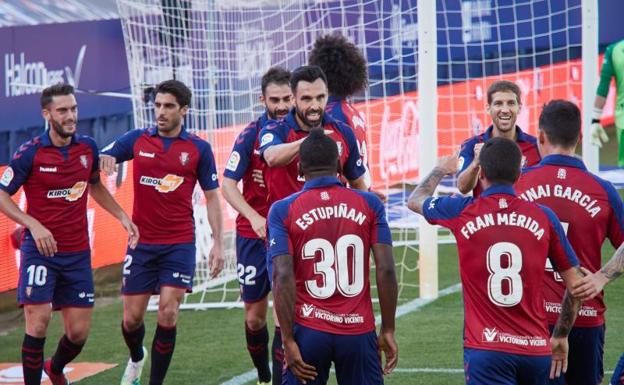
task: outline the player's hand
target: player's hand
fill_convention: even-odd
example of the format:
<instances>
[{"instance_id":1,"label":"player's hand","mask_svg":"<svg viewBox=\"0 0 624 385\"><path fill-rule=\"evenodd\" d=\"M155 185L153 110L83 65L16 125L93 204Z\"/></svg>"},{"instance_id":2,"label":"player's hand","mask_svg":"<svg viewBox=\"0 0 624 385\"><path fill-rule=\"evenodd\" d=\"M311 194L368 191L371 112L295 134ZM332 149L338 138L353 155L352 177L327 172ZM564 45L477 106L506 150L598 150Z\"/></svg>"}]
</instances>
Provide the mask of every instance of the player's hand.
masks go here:
<instances>
[{"instance_id":1,"label":"player's hand","mask_svg":"<svg viewBox=\"0 0 624 385\"><path fill-rule=\"evenodd\" d=\"M393 331L384 331L382 330L378 337L378 346L380 358L381 361L381 353L385 354L386 363L383 369L384 375L390 374L397 364L398 360L398 348L395 340Z\"/></svg>"},{"instance_id":2,"label":"player's hand","mask_svg":"<svg viewBox=\"0 0 624 385\"><path fill-rule=\"evenodd\" d=\"M549 378L554 379L560 377L562 373L566 373L568 364L567 360L568 350L568 342L567 338L559 338L551 337L552 355L552 360L550 374Z\"/></svg>"},{"instance_id":3,"label":"player's hand","mask_svg":"<svg viewBox=\"0 0 624 385\"><path fill-rule=\"evenodd\" d=\"M297 344L294 340L284 341L283 342L286 364L295 377L305 385L307 380L313 380L316 378L317 374L315 367L304 362Z\"/></svg>"},{"instance_id":4,"label":"player's hand","mask_svg":"<svg viewBox=\"0 0 624 385\"><path fill-rule=\"evenodd\" d=\"M599 294L603 289L605 285L609 282L608 278L600 271L593 273L585 268L583 267L579 267L585 276L573 285L572 289L570 291L572 295L582 300L587 300L592 298Z\"/></svg>"},{"instance_id":5,"label":"player's hand","mask_svg":"<svg viewBox=\"0 0 624 385\"><path fill-rule=\"evenodd\" d=\"M51 232L39 222L35 220L34 223L29 226L29 230L36 244L39 253L43 255L48 257L52 257L57 251L57 243L53 236Z\"/></svg>"},{"instance_id":6,"label":"player's hand","mask_svg":"<svg viewBox=\"0 0 624 385\"><path fill-rule=\"evenodd\" d=\"M109 176L113 174L113 173L117 171L116 159L114 157L107 155L100 154L100 162L99 166L102 172Z\"/></svg>"},{"instance_id":7,"label":"player's hand","mask_svg":"<svg viewBox=\"0 0 624 385\"><path fill-rule=\"evenodd\" d=\"M447 175L453 175L457 172L459 159L458 158L458 153L450 156L444 156L439 158L437 167L443 171Z\"/></svg>"},{"instance_id":8,"label":"player's hand","mask_svg":"<svg viewBox=\"0 0 624 385\"><path fill-rule=\"evenodd\" d=\"M601 124L598 122L591 124L591 130L590 143L601 148L603 144L608 142L609 138Z\"/></svg>"},{"instance_id":9,"label":"player's hand","mask_svg":"<svg viewBox=\"0 0 624 385\"><path fill-rule=\"evenodd\" d=\"M482 142L475 144L473 150L474 155L473 162L476 162L477 166L479 163L479 159L480 153L484 144L485 143Z\"/></svg>"},{"instance_id":10,"label":"player's hand","mask_svg":"<svg viewBox=\"0 0 624 385\"><path fill-rule=\"evenodd\" d=\"M256 215L255 215L251 218L249 220L253 230L259 237L263 239L266 238L266 218L258 214Z\"/></svg>"},{"instance_id":11,"label":"player's hand","mask_svg":"<svg viewBox=\"0 0 624 385\"><path fill-rule=\"evenodd\" d=\"M259 184L259 186L265 188L266 186L263 175L263 171L260 169L253 169L252 172L252 179L254 182Z\"/></svg>"},{"instance_id":12,"label":"player's hand","mask_svg":"<svg viewBox=\"0 0 624 385\"><path fill-rule=\"evenodd\" d=\"M122 225L128 234L128 246L132 249L134 249L138 243L139 237L139 232L138 228L131 220L127 215L123 215L125 216L121 220Z\"/></svg>"},{"instance_id":13,"label":"player's hand","mask_svg":"<svg viewBox=\"0 0 624 385\"><path fill-rule=\"evenodd\" d=\"M209 262L210 276L214 278L223 270L225 261L224 259L223 250L220 242L215 242L213 245L209 254Z\"/></svg>"}]
</instances>

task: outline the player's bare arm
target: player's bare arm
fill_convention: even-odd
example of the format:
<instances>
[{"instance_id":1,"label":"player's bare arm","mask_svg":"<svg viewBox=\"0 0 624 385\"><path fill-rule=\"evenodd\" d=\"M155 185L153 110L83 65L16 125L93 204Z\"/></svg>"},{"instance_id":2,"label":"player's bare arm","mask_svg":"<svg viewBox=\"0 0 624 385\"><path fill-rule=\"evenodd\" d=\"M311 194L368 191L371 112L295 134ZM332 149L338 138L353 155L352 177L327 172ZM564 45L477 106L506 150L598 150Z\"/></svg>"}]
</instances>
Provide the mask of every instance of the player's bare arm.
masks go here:
<instances>
[{"instance_id":1,"label":"player's bare arm","mask_svg":"<svg viewBox=\"0 0 624 385\"><path fill-rule=\"evenodd\" d=\"M349 180L349 186L353 189L355 189L363 191L368 191L368 188L366 184L365 177L363 174L362 176L361 176L354 180Z\"/></svg>"},{"instance_id":2,"label":"player's bare arm","mask_svg":"<svg viewBox=\"0 0 624 385\"><path fill-rule=\"evenodd\" d=\"M573 295L588 299L592 298L600 293L607 284L615 280L624 273L624 244L622 244L615 252L612 258L599 271L592 273L587 270L582 270L586 275L579 281L574 286L571 291Z\"/></svg>"},{"instance_id":3,"label":"player's bare arm","mask_svg":"<svg viewBox=\"0 0 624 385\"><path fill-rule=\"evenodd\" d=\"M289 143L284 143L272 145L265 149L263 153L263 157L269 167L277 167L284 166L288 164L298 155L300 146L305 138L300 139Z\"/></svg>"},{"instance_id":4,"label":"player's bare arm","mask_svg":"<svg viewBox=\"0 0 624 385\"><path fill-rule=\"evenodd\" d=\"M562 302L562 308L551 338L552 352L552 361L550 374L550 378L553 379L561 376L561 374L566 372L568 363L567 357L568 351L568 342L567 338L573 326L581 306L581 300L570 293L570 288L582 278L583 274L578 266L559 272L568 289L565 293Z\"/></svg>"},{"instance_id":5,"label":"player's bare arm","mask_svg":"<svg viewBox=\"0 0 624 385\"><path fill-rule=\"evenodd\" d=\"M116 161L115 157L108 155L101 154L99 155L100 161L100 170L109 176L116 172Z\"/></svg>"},{"instance_id":6,"label":"player's bare arm","mask_svg":"<svg viewBox=\"0 0 624 385\"><path fill-rule=\"evenodd\" d=\"M375 260L376 274L376 278L382 322L378 340L379 349L383 352L386 358L386 363L383 370L385 374L389 374L396 366L398 359L398 348L394 338L395 324L395 316L397 301L398 290L391 245L378 243L372 247Z\"/></svg>"},{"instance_id":7,"label":"player's bare arm","mask_svg":"<svg viewBox=\"0 0 624 385\"><path fill-rule=\"evenodd\" d=\"M38 250L42 255L50 257L54 255L57 251L57 244L51 232L37 220L20 209L5 191L0 190L0 211L14 221L28 228L36 244Z\"/></svg>"},{"instance_id":8,"label":"player's bare arm","mask_svg":"<svg viewBox=\"0 0 624 385\"><path fill-rule=\"evenodd\" d=\"M473 160L469 166L458 176L457 183L458 188L462 194L466 194L471 191L475 188L477 184L480 167L479 166L479 155L484 143L477 143L474 147L474 156Z\"/></svg>"},{"instance_id":9,"label":"player's bare arm","mask_svg":"<svg viewBox=\"0 0 624 385\"><path fill-rule=\"evenodd\" d=\"M408 200L407 205L409 209L423 215L423 206L426 199L432 196L443 177L450 174L454 174L457 169L457 155L447 156L439 158L438 164L424 179L411 194Z\"/></svg>"},{"instance_id":10,"label":"player's bare arm","mask_svg":"<svg viewBox=\"0 0 624 385\"><path fill-rule=\"evenodd\" d=\"M245 201L244 197L237 186L237 181L228 177L224 177L222 184L222 194L227 202L239 213L249 220L254 231L260 238L266 238L266 218L261 215L255 210Z\"/></svg>"},{"instance_id":11,"label":"player's bare arm","mask_svg":"<svg viewBox=\"0 0 624 385\"><path fill-rule=\"evenodd\" d=\"M137 226L132 221L125 211L119 205L100 180L98 182L90 185L89 193L97 203L120 222L128 234L128 244L130 248L134 249L138 243L139 237L139 231Z\"/></svg>"},{"instance_id":12,"label":"player's bare arm","mask_svg":"<svg viewBox=\"0 0 624 385\"><path fill-rule=\"evenodd\" d=\"M216 189L204 191L205 196L208 221L212 232L213 244L209 256L210 275L213 277L217 276L222 270L224 266L223 241L223 222L219 195Z\"/></svg>"},{"instance_id":13,"label":"player's bare arm","mask_svg":"<svg viewBox=\"0 0 624 385\"><path fill-rule=\"evenodd\" d=\"M273 287L275 306L278 319L281 327L282 341L284 348L286 362L288 367L297 378L300 381L305 384L307 380L314 380L317 375L315 367L308 364L303 361L299 348L294 338L293 331L293 326L296 292L292 256L285 254L273 258Z\"/></svg>"}]
</instances>

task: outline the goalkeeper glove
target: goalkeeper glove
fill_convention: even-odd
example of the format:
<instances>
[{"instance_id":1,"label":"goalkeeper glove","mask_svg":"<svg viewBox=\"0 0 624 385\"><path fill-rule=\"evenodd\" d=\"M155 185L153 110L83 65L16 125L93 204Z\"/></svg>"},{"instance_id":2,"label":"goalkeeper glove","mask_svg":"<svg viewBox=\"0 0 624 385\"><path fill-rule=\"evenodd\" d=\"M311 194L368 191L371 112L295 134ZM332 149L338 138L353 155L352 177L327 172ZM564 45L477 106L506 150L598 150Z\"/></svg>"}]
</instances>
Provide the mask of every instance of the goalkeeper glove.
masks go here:
<instances>
[{"instance_id":1,"label":"goalkeeper glove","mask_svg":"<svg viewBox=\"0 0 624 385\"><path fill-rule=\"evenodd\" d=\"M599 121L592 121L591 128L591 132L590 143L601 148L603 143L609 142L609 138L606 133Z\"/></svg>"}]
</instances>

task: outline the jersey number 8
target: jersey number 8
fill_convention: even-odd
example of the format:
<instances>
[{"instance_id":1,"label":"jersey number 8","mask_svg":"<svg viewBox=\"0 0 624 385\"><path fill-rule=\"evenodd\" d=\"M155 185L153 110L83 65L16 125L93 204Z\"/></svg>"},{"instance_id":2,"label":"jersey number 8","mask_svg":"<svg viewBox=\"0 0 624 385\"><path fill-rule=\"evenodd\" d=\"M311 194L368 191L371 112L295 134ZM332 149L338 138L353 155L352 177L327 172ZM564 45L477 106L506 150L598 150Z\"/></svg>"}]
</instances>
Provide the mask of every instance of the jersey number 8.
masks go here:
<instances>
[{"instance_id":1,"label":"jersey number 8","mask_svg":"<svg viewBox=\"0 0 624 385\"><path fill-rule=\"evenodd\" d=\"M315 298L324 299L331 297L338 290L344 297L354 297L361 293L364 287L364 247L362 239L358 236L353 234L348 234L340 237L334 246L324 238L316 238L306 242L303 248L303 259L314 259L317 253L320 252L320 260L314 264L314 272L322 276L323 284L319 285L316 279L307 280L305 283L308 293ZM353 259L349 261L349 249L352 249ZM350 269L353 274L352 281L349 277Z\"/></svg>"},{"instance_id":2,"label":"jersey number 8","mask_svg":"<svg viewBox=\"0 0 624 385\"><path fill-rule=\"evenodd\" d=\"M489 248L487 254L487 267L490 274L488 281L488 294L489 298L494 304L504 307L509 307L517 305L521 301L523 293L522 277L519 274L522 268L522 253L518 246L509 242L498 242ZM507 293L503 293L503 282L507 282ZM507 267L502 267L505 258Z\"/></svg>"}]
</instances>

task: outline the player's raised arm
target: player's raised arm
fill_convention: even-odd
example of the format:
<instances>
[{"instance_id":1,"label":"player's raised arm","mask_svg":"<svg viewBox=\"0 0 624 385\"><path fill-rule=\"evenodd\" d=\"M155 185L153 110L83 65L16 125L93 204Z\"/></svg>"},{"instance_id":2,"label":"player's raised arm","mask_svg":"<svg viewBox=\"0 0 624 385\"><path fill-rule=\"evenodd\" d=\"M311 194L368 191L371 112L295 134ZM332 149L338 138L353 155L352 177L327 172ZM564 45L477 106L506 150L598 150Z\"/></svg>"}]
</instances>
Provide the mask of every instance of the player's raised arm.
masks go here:
<instances>
[{"instance_id":1,"label":"player's raised arm","mask_svg":"<svg viewBox=\"0 0 624 385\"><path fill-rule=\"evenodd\" d=\"M299 152L300 145L305 138L300 139L289 143L276 143L274 133L267 132L263 129L260 136L261 144L261 151L263 159L264 159L269 167L278 167L283 166L291 162L296 157ZM263 144L266 143L274 143L276 144Z\"/></svg>"},{"instance_id":2,"label":"player's raised arm","mask_svg":"<svg viewBox=\"0 0 624 385\"><path fill-rule=\"evenodd\" d=\"M409 197L407 204L409 209L423 215L423 206L426 199L432 196L436 188L444 176L455 173L457 169L457 165L458 159L456 155L451 156L446 156L439 159L438 164L419 184Z\"/></svg>"},{"instance_id":3,"label":"player's raised arm","mask_svg":"<svg viewBox=\"0 0 624 385\"><path fill-rule=\"evenodd\" d=\"M472 159L469 164L465 169L461 170L458 176L457 181L457 186L462 194L466 194L474 189L477 184L478 180L478 176L480 168L479 165L479 154L482 147L484 143L478 143L474 145L473 150ZM469 159L464 152L469 152L469 149L462 149L460 156L463 160Z\"/></svg>"}]
</instances>

